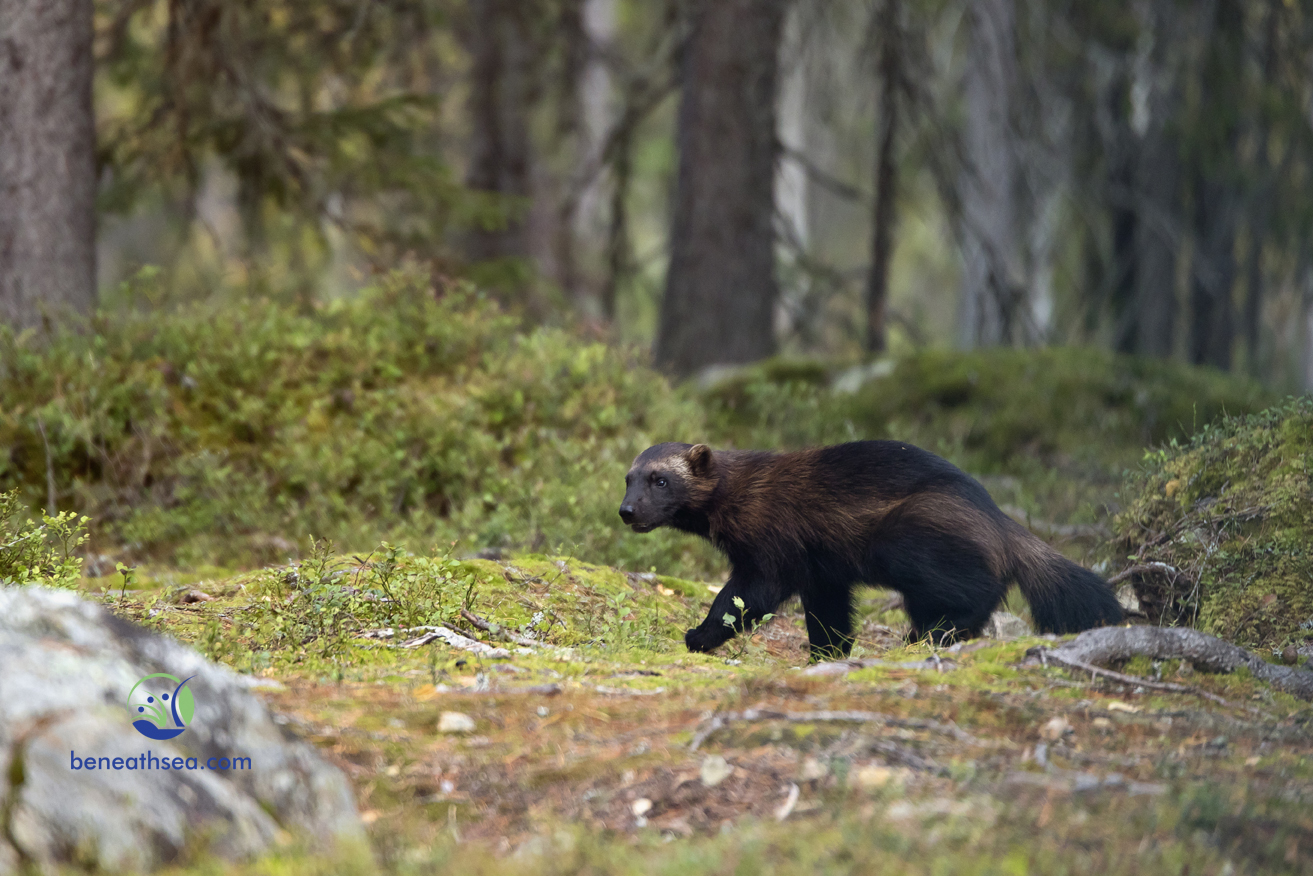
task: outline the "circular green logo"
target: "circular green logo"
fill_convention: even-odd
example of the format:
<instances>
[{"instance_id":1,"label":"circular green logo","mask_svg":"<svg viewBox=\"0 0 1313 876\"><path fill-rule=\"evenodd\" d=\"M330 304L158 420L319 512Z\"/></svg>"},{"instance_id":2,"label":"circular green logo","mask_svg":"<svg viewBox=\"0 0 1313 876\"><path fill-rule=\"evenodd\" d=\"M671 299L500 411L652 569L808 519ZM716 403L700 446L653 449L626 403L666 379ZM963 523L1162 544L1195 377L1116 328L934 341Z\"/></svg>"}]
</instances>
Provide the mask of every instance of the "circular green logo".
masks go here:
<instances>
[{"instance_id":1,"label":"circular green logo","mask_svg":"<svg viewBox=\"0 0 1313 876\"><path fill-rule=\"evenodd\" d=\"M155 673L144 677L135 684L128 696L128 708L134 720L132 725L146 737L157 740L171 739L185 731L193 716L195 708L194 695L186 686L195 675L183 681L168 673Z\"/></svg>"}]
</instances>

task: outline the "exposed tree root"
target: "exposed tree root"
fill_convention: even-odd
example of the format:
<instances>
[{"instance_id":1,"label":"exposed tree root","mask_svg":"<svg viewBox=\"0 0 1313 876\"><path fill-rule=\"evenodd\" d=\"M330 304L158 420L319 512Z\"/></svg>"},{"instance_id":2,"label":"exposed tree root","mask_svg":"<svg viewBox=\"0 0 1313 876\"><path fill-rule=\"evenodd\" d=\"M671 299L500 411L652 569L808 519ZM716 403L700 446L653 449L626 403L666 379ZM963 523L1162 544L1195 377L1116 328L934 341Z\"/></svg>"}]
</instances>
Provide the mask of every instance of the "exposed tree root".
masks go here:
<instances>
[{"instance_id":1,"label":"exposed tree root","mask_svg":"<svg viewBox=\"0 0 1313 876\"><path fill-rule=\"evenodd\" d=\"M1179 659L1188 661L1196 670L1223 673L1232 672L1242 667L1247 668L1255 677L1303 700L1313 700L1313 671L1271 664L1244 649L1193 629L1146 626L1108 627L1087 631L1054 649L1040 648L1031 653L1039 658L1151 688L1195 693L1217 701L1216 696L1181 685L1146 680L1100 668L1098 664L1119 663L1137 656L1146 656L1155 659Z\"/></svg>"}]
</instances>

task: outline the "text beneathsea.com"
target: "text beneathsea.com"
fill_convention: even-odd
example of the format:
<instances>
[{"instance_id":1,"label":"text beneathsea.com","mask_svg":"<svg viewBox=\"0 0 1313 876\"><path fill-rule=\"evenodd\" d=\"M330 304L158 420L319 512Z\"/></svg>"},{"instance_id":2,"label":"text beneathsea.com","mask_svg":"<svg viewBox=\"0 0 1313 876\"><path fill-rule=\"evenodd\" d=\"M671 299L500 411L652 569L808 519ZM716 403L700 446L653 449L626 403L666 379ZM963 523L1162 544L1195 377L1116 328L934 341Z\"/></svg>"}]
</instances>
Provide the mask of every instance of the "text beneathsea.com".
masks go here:
<instances>
[{"instance_id":1,"label":"text beneathsea.com","mask_svg":"<svg viewBox=\"0 0 1313 876\"><path fill-rule=\"evenodd\" d=\"M208 757L202 765L201 759L194 757L159 757L148 751L143 754L125 757L89 756L79 758L74 751L70 751L70 770L248 770L253 768L251 758L247 757Z\"/></svg>"}]
</instances>

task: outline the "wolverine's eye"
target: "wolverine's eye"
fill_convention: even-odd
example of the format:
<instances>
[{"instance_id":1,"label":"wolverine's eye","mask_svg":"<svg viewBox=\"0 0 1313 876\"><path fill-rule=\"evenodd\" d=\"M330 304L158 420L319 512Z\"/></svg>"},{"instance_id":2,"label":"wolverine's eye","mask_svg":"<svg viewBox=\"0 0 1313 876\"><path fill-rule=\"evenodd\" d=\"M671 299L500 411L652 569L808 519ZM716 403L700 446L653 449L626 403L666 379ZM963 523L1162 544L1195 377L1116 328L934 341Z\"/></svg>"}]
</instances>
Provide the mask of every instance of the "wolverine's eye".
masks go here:
<instances>
[{"instance_id":1,"label":"wolverine's eye","mask_svg":"<svg viewBox=\"0 0 1313 876\"><path fill-rule=\"evenodd\" d=\"M658 487L663 488L667 486L667 482L665 478L661 477L657 477L655 480L655 485Z\"/></svg>"}]
</instances>

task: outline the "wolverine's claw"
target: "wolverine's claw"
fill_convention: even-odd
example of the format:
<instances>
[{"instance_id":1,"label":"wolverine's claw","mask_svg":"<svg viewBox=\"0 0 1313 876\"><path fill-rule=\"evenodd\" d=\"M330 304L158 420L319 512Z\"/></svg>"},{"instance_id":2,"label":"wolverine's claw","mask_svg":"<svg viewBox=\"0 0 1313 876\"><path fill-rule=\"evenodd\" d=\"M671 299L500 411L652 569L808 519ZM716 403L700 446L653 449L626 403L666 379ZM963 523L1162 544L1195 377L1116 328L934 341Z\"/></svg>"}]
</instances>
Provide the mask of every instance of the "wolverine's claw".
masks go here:
<instances>
[{"instance_id":1,"label":"wolverine's claw","mask_svg":"<svg viewBox=\"0 0 1313 876\"><path fill-rule=\"evenodd\" d=\"M693 628L686 631L685 640L686 646L690 652L709 653L721 644L723 640L718 637L708 636L702 632L700 628Z\"/></svg>"}]
</instances>

